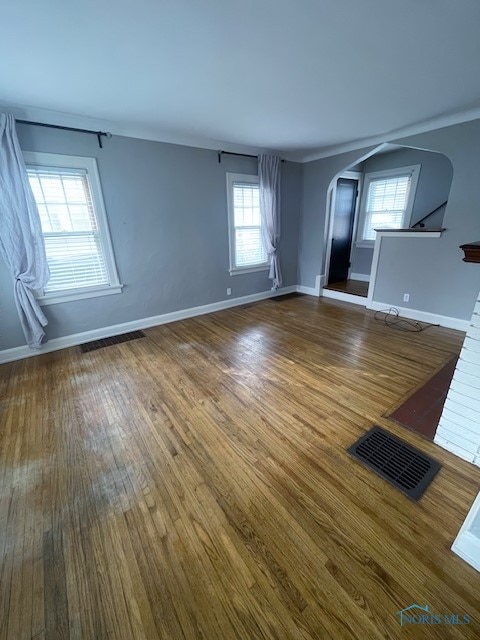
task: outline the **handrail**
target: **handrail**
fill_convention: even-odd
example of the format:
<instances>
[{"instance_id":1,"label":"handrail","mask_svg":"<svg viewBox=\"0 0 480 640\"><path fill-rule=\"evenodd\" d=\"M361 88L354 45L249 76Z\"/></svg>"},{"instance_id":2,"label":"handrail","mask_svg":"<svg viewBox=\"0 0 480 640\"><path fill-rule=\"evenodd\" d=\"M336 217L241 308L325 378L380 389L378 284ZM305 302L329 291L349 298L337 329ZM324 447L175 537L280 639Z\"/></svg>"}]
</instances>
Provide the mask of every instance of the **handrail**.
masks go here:
<instances>
[{"instance_id":1,"label":"handrail","mask_svg":"<svg viewBox=\"0 0 480 640\"><path fill-rule=\"evenodd\" d=\"M425 225L423 224L425 220L435 213L440 209L445 206L448 202L448 200L441 204L421 219L414 224L411 228L413 229L417 226L424 227Z\"/></svg>"}]
</instances>

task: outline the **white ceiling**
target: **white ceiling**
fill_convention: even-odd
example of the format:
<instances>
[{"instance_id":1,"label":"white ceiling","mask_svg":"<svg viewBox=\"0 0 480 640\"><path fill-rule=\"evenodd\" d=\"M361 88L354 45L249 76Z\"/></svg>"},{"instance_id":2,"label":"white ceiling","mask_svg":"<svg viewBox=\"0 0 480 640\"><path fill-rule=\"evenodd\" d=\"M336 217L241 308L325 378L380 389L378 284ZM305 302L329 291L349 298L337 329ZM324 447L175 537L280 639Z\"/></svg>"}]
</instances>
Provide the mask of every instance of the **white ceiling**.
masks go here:
<instances>
[{"instance_id":1,"label":"white ceiling","mask_svg":"<svg viewBox=\"0 0 480 640\"><path fill-rule=\"evenodd\" d=\"M322 150L365 138L381 136L417 123L480 107L480 1L472 0L84 0L76 2L63 0L12 0L2 5L0 49L0 98L3 104L22 105L93 118L108 124L113 132L217 148L224 142L282 151L300 159Z\"/></svg>"}]
</instances>

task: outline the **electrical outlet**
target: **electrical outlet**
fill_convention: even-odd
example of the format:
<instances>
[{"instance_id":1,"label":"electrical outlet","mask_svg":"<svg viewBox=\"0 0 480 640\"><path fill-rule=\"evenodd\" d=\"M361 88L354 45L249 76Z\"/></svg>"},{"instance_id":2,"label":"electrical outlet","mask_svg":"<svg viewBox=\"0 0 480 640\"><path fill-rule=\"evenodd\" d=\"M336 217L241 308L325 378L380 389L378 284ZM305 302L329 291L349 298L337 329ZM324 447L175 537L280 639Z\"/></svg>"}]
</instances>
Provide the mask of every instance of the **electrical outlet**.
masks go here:
<instances>
[{"instance_id":1,"label":"electrical outlet","mask_svg":"<svg viewBox=\"0 0 480 640\"><path fill-rule=\"evenodd\" d=\"M405 302L409 302L410 295L409 293L405 293L403 297L403 301Z\"/></svg>"},{"instance_id":2,"label":"electrical outlet","mask_svg":"<svg viewBox=\"0 0 480 640\"><path fill-rule=\"evenodd\" d=\"M232 290L231 288L227 288L226 293L227 291L227 296L230 296L232 294Z\"/></svg>"}]
</instances>

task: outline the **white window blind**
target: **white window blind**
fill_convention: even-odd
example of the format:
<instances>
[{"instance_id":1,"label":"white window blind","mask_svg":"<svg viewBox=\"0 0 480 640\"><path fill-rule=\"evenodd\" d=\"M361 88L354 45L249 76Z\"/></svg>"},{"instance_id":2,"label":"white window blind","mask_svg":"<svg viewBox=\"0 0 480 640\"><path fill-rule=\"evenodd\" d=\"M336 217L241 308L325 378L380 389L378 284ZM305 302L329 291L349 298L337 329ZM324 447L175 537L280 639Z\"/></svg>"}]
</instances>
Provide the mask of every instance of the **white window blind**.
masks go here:
<instances>
[{"instance_id":1,"label":"white window blind","mask_svg":"<svg viewBox=\"0 0 480 640\"><path fill-rule=\"evenodd\" d=\"M233 213L235 268L246 268L267 263L267 256L263 245L259 198L259 184L233 181Z\"/></svg>"},{"instance_id":2,"label":"white window blind","mask_svg":"<svg viewBox=\"0 0 480 640\"><path fill-rule=\"evenodd\" d=\"M363 240L370 240L374 241L376 235L375 228L394 229L401 228L404 226L411 184L411 174L405 175L382 178L374 178L369 182L366 206L365 211L365 218L363 234Z\"/></svg>"},{"instance_id":3,"label":"white window blind","mask_svg":"<svg viewBox=\"0 0 480 640\"><path fill-rule=\"evenodd\" d=\"M27 170L30 183L39 211L51 277L44 294L109 285L109 275L86 169L28 166Z\"/></svg>"}]
</instances>

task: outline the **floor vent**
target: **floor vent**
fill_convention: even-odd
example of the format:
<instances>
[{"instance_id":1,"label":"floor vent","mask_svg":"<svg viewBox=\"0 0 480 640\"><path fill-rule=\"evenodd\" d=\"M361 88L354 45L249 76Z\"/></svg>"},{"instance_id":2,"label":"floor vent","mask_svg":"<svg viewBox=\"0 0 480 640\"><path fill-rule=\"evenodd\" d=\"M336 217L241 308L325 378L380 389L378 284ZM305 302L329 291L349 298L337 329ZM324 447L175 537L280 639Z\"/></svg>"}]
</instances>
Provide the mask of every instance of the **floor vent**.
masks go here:
<instances>
[{"instance_id":1,"label":"floor vent","mask_svg":"<svg viewBox=\"0 0 480 640\"><path fill-rule=\"evenodd\" d=\"M378 426L374 426L347 450L349 453L401 491L411 499L416 501L421 497L441 466L438 462Z\"/></svg>"},{"instance_id":2,"label":"floor vent","mask_svg":"<svg viewBox=\"0 0 480 640\"><path fill-rule=\"evenodd\" d=\"M279 302L287 300L293 298L304 297L302 296L306 295L298 292L290 292L292 293L282 294L269 298L270 301L275 302Z\"/></svg>"},{"instance_id":3,"label":"floor vent","mask_svg":"<svg viewBox=\"0 0 480 640\"><path fill-rule=\"evenodd\" d=\"M134 340L136 339L146 337L143 331L139 330L107 338L97 340L80 345L81 353L85 353L113 345Z\"/></svg>"}]
</instances>

